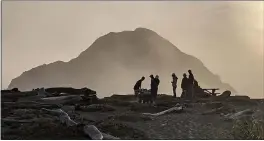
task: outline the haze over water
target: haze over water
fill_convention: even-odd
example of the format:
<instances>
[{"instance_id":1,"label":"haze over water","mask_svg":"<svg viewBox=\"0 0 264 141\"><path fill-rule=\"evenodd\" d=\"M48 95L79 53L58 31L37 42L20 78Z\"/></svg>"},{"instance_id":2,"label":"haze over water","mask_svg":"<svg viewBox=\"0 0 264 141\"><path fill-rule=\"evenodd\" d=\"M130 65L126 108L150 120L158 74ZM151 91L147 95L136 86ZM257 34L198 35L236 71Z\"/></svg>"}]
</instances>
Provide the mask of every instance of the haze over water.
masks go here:
<instances>
[{"instance_id":1,"label":"haze over water","mask_svg":"<svg viewBox=\"0 0 264 141\"><path fill-rule=\"evenodd\" d=\"M80 1L76 2L64 1L59 2L43 1L34 2L30 1L18 2L20 1L3 1L2 7L2 88L6 88L12 79L20 75L25 71L42 64L47 64L58 60L67 61L78 56L83 51L89 47L97 38L109 32L117 32L125 30L133 30L138 27L143 27L151 29L170 41L182 51L198 58L214 73L219 75L223 81L228 83L234 87L241 95L248 95L252 97L263 97L263 2L231 2L217 1L211 2L207 1L199 2L190 1L156 2L147 1L141 2L134 1L128 2L107 2L103 1L97 2L88 2Z\"/></svg>"}]
</instances>

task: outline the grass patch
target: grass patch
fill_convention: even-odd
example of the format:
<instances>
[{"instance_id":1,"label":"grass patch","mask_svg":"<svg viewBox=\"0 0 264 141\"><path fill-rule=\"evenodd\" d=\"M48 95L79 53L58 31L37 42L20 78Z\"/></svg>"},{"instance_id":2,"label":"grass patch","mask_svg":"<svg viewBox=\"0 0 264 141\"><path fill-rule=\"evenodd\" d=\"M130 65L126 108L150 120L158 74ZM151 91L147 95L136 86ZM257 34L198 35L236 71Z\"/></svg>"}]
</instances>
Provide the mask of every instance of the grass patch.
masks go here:
<instances>
[{"instance_id":1,"label":"grass patch","mask_svg":"<svg viewBox=\"0 0 264 141\"><path fill-rule=\"evenodd\" d=\"M234 124L232 129L232 133L233 135L235 140L242 140L240 139L247 140L263 140L264 138L264 121L244 120L236 120Z\"/></svg>"}]
</instances>

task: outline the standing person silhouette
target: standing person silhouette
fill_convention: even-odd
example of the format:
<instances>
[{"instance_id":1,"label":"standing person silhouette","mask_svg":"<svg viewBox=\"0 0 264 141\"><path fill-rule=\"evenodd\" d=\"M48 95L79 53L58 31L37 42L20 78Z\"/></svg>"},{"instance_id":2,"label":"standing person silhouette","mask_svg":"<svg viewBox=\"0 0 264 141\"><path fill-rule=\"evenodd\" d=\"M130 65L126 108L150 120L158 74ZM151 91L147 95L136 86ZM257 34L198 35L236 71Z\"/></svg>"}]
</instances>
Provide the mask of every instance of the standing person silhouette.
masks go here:
<instances>
[{"instance_id":1,"label":"standing person silhouette","mask_svg":"<svg viewBox=\"0 0 264 141\"><path fill-rule=\"evenodd\" d=\"M153 100L154 101L155 101L157 97L158 87L158 86L160 82L158 74L157 76L156 74L155 79L153 75L150 75L151 81L151 93Z\"/></svg>"},{"instance_id":2,"label":"standing person silhouette","mask_svg":"<svg viewBox=\"0 0 264 141\"><path fill-rule=\"evenodd\" d=\"M193 74L191 70L188 70L189 75L188 78L188 96L190 99L191 101L194 95L194 79L195 81Z\"/></svg>"},{"instance_id":3,"label":"standing person silhouette","mask_svg":"<svg viewBox=\"0 0 264 141\"><path fill-rule=\"evenodd\" d=\"M188 79L186 73L184 73L183 76L181 84L182 92L182 93L181 97L184 98L185 98L187 94L188 84Z\"/></svg>"},{"instance_id":4,"label":"standing person silhouette","mask_svg":"<svg viewBox=\"0 0 264 141\"><path fill-rule=\"evenodd\" d=\"M177 98L176 97L176 93L177 83L178 78L175 74L174 72L172 75L172 80L171 84L172 82L173 92L173 97Z\"/></svg>"},{"instance_id":5,"label":"standing person silhouette","mask_svg":"<svg viewBox=\"0 0 264 141\"><path fill-rule=\"evenodd\" d=\"M154 97L155 93L154 89L155 91L155 84L156 86L155 82L156 84L154 76L151 74L150 76L151 82L150 87L151 85L151 93L152 99Z\"/></svg>"},{"instance_id":6,"label":"standing person silhouette","mask_svg":"<svg viewBox=\"0 0 264 141\"><path fill-rule=\"evenodd\" d=\"M155 77L156 87L155 91L156 90L155 92L155 96L157 97L158 91L158 87L160 82L159 77L157 74Z\"/></svg>"}]
</instances>

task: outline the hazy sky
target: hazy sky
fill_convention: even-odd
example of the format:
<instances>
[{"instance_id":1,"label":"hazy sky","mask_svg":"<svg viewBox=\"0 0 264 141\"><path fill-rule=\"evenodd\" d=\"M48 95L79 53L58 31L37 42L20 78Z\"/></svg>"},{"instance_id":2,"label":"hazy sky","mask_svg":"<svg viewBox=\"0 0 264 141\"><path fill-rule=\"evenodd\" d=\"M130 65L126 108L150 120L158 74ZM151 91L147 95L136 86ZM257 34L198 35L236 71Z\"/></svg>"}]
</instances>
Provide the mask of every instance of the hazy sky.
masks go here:
<instances>
[{"instance_id":1,"label":"hazy sky","mask_svg":"<svg viewBox=\"0 0 264 141\"><path fill-rule=\"evenodd\" d=\"M137 1L123 2L118 1L114 2L98 1L78 1L74 2L66 1L55 2L47 1L26 1L22 2L16 1L3 1L2 5L2 85L5 89L12 79L18 76L23 72L39 65L46 64L59 60L66 61L78 56L81 52L88 48L95 39L111 31L116 32L126 30L133 30L138 27L143 27L151 29L170 41L181 50L200 59L212 72L219 75L223 81L229 83L242 94L246 94L255 97L263 97L263 8L264 4L260 1L251 2L205 1L196 2L192 1L173 1L169 2L147 1L141 2Z\"/></svg>"}]
</instances>

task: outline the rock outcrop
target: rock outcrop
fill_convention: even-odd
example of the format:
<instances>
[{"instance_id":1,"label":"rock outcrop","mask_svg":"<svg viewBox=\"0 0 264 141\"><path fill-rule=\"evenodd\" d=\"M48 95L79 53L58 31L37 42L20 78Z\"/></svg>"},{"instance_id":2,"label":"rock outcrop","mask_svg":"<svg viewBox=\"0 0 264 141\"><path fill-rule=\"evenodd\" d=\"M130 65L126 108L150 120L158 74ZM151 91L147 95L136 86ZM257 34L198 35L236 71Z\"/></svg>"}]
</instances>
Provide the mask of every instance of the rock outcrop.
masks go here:
<instances>
[{"instance_id":1,"label":"rock outcrop","mask_svg":"<svg viewBox=\"0 0 264 141\"><path fill-rule=\"evenodd\" d=\"M13 79L9 85L9 89L16 87L22 90L22 91L40 87L64 87L68 86L78 88L88 87L97 90L97 92L100 97L109 95L113 93L123 93L132 92L132 88L135 82L142 76L148 76L151 74L158 74L161 81L159 91L162 93L167 93L171 92L171 86L169 84L171 80L171 73L175 72L180 81L183 73L192 68L195 78L198 80L201 87L218 87L225 90L235 91L231 86L221 81L220 77L219 77L208 70L200 60L179 50L177 47L153 31L145 28L138 28L133 31L126 31L115 33L111 32L99 38L87 49L81 53L78 57L66 62L59 61L49 64L45 64L24 72L18 77ZM146 81L145 87L149 87Z\"/></svg>"}]
</instances>

